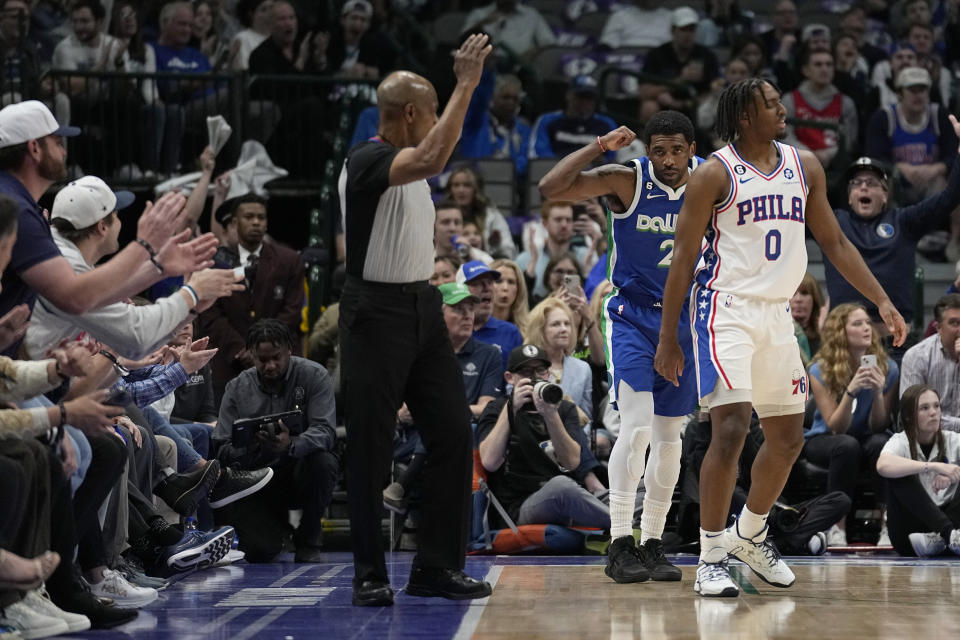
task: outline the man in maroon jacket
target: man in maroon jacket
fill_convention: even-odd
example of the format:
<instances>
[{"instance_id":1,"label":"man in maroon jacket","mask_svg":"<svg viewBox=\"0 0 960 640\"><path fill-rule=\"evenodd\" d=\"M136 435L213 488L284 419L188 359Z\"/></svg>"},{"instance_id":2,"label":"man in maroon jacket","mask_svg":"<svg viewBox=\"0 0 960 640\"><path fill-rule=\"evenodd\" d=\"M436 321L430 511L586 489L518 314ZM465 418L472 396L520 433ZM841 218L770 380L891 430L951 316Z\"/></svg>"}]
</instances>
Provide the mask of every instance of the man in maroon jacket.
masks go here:
<instances>
[{"instance_id":1,"label":"man in maroon jacket","mask_svg":"<svg viewBox=\"0 0 960 640\"><path fill-rule=\"evenodd\" d=\"M200 334L209 336L211 344L220 350L211 363L215 395L219 399L227 382L240 372L254 365L251 354L245 349L244 337L249 327L258 319L271 318L284 323L299 341L303 297L304 265L298 253L265 237L267 229L266 199L251 193L224 203L218 211L225 226L235 225L238 244L234 247L221 247L220 257L227 256L231 267L243 267L247 288L235 299L218 301L200 316Z\"/></svg>"}]
</instances>

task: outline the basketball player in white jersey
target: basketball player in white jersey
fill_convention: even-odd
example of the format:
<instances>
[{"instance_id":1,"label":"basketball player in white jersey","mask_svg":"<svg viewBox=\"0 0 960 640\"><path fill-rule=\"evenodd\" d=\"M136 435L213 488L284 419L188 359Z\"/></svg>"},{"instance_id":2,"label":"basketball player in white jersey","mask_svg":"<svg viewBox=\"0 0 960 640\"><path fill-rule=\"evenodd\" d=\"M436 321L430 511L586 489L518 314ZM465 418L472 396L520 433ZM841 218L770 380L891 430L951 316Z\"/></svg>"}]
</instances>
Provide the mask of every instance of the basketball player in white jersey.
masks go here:
<instances>
[{"instance_id":1,"label":"basketball player in white jersey","mask_svg":"<svg viewBox=\"0 0 960 640\"><path fill-rule=\"evenodd\" d=\"M726 562L729 555L746 563L762 579L777 587L790 587L796 578L767 538L767 515L782 490L803 443L802 423L808 383L794 335L788 304L807 267L804 227L808 226L824 252L848 281L874 303L899 346L907 336L905 323L852 244L842 233L827 200L824 169L812 153L775 142L785 131L785 112L777 88L756 77L730 85L719 98L716 128L719 137L732 143L716 152L690 176L676 228L674 254L665 288L660 339L655 358L656 371L676 384L684 363L676 328L703 239L708 243L691 297L690 312L701 406L710 408L713 435L701 469L701 552L694 589L703 596L737 596L740 591L730 577ZM737 463L750 422L751 408L756 410L766 437L753 465L751 487L745 507L729 529L725 524L737 473Z\"/></svg>"}]
</instances>

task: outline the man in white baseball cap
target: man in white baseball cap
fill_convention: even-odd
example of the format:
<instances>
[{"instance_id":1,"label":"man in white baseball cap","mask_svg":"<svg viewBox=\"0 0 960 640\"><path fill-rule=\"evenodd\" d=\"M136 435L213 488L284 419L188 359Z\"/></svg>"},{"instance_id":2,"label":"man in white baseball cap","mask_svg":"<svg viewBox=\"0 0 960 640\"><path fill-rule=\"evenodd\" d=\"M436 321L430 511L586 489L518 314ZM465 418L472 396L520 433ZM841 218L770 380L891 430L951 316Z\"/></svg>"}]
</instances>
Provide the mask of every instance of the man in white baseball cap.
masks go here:
<instances>
[{"instance_id":1,"label":"man in white baseball cap","mask_svg":"<svg viewBox=\"0 0 960 640\"><path fill-rule=\"evenodd\" d=\"M72 137L80 134L80 128L59 125L47 106L42 102L34 100L29 100L10 105L0 110L0 149L21 145L33 140L39 140L48 136Z\"/></svg>"},{"instance_id":2,"label":"man in white baseball cap","mask_svg":"<svg viewBox=\"0 0 960 640\"><path fill-rule=\"evenodd\" d=\"M49 223L37 202L50 186L66 177L66 154L62 138L80 133L76 128L60 127L46 106L36 101L25 101L0 109L0 192L13 198L19 207L18 234L9 265L3 276L0 298L0 334L22 325L32 309L38 293L70 313L82 313L114 301L132 297L163 277L183 275L212 265L210 259L216 248L216 239L210 234L191 241L182 216L185 200L182 195L170 193L148 206L138 220L137 239L105 264L82 274L77 274L54 243ZM4 355L14 355L22 340L16 339L2 351Z\"/></svg>"},{"instance_id":3,"label":"man in white baseball cap","mask_svg":"<svg viewBox=\"0 0 960 640\"><path fill-rule=\"evenodd\" d=\"M81 314L70 314L41 296L41 304L35 307L24 343L27 353L31 359L41 359L61 345L75 341L94 339L109 347L112 352L128 358L139 359L163 344L183 322L191 320L218 297L240 290L243 286L230 269L209 269L194 273L182 288L150 305L136 306L123 301L115 302ZM134 201L135 195L128 191L113 191L101 178L86 176L66 185L55 197L51 218L54 241L75 272L81 274L91 271L98 262L119 250L120 219L117 212L130 206Z\"/></svg>"}]
</instances>

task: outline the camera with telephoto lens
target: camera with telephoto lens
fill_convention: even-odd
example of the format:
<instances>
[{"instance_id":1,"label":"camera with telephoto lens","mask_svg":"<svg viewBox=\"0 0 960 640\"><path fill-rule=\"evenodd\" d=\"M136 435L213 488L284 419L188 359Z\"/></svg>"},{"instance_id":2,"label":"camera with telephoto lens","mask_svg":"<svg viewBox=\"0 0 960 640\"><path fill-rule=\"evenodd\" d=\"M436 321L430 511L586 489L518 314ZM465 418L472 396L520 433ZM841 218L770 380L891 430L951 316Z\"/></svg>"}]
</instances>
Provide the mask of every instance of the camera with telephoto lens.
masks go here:
<instances>
[{"instance_id":1,"label":"camera with telephoto lens","mask_svg":"<svg viewBox=\"0 0 960 640\"><path fill-rule=\"evenodd\" d=\"M563 396L563 392L561 387L554 383L546 381L539 381L534 383L534 394L548 404L558 404L561 400Z\"/></svg>"},{"instance_id":2,"label":"camera with telephoto lens","mask_svg":"<svg viewBox=\"0 0 960 640\"><path fill-rule=\"evenodd\" d=\"M791 533L797 529L800 523L801 515L800 511L793 507L782 503L778 501L770 511L768 521L772 529L776 529L783 533Z\"/></svg>"}]
</instances>

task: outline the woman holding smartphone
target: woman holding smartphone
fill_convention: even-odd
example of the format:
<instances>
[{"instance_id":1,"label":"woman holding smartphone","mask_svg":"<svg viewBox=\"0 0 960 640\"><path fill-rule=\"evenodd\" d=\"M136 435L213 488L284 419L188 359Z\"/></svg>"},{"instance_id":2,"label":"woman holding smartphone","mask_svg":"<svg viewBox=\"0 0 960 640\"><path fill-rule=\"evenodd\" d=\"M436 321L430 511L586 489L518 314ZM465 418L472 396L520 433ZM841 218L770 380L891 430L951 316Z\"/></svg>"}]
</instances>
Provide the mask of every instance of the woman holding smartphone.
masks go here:
<instances>
[{"instance_id":1,"label":"woman holding smartphone","mask_svg":"<svg viewBox=\"0 0 960 640\"><path fill-rule=\"evenodd\" d=\"M865 308L857 303L840 304L829 313L821 335L822 344L809 370L810 387L816 406L812 427L805 433L806 441L803 452L806 459L829 470L827 491L844 491L852 501L858 470L866 468L874 481L878 503L884 503L884 487L876 470L876 460L890 435L887 430L891 422L891 410L897 394L899 373L896 363L885 354ZM845 520L841 520L826 532L828 546L847 546ZM884 525L878 544L889 544Z\"/></svg>"}]
</instances>

